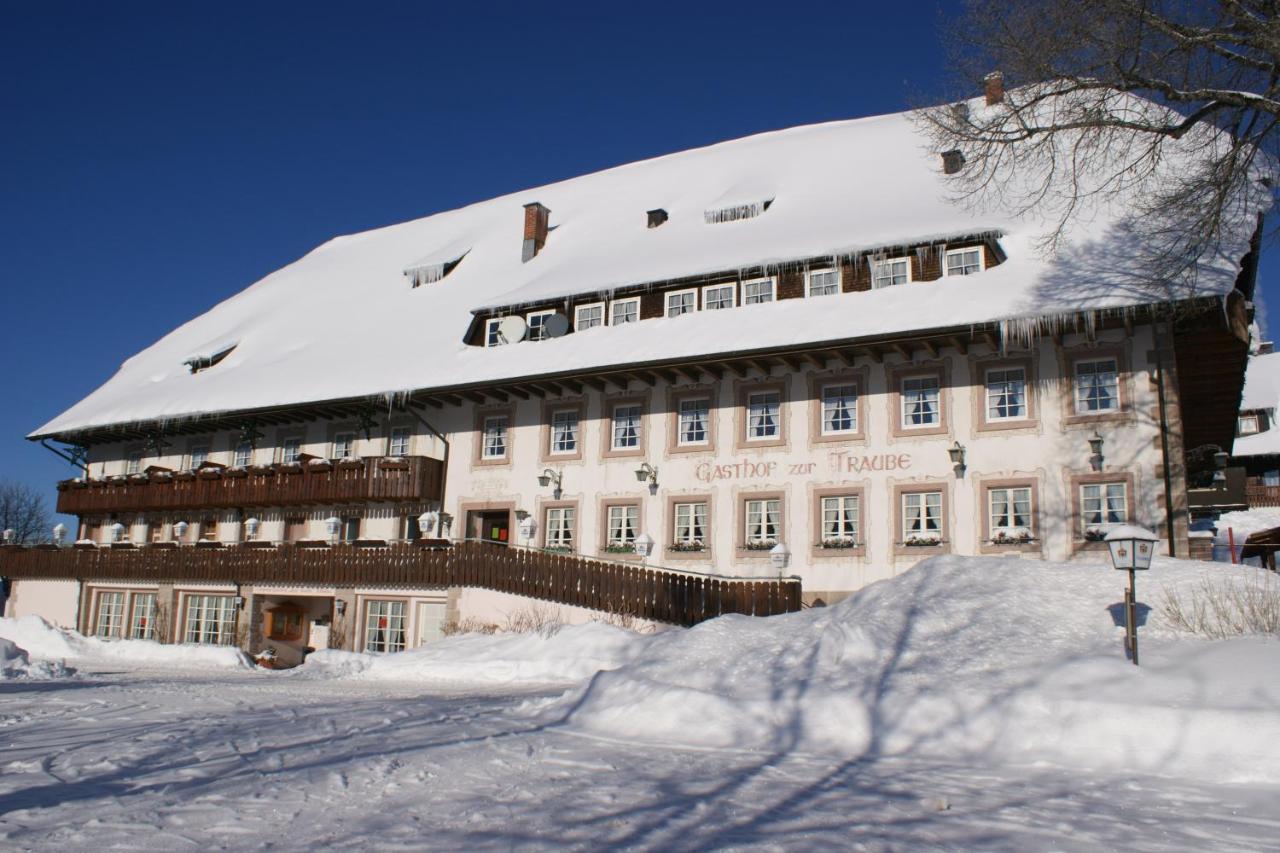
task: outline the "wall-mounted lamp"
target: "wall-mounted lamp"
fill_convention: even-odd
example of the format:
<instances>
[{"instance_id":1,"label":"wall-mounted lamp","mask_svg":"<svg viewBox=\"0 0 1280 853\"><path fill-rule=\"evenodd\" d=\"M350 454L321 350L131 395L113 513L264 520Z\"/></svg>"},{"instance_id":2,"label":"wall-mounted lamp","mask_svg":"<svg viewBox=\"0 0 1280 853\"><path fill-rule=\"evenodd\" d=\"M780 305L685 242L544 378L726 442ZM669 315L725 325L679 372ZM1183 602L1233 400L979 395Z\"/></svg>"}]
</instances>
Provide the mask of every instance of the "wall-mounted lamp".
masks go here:
<instances>
[{"instance_id":1,"label":"wall-mounted lamp","mask_svg":"<svg viewBox=\"0 0 1280 853\"><path fill-rule=\"evenodd\" d=\"M781 574L789 565L791 557L790 549L783 543L779 541L770 551L770 560L771 566Z\"/></svg>"},{"instance_id":2,"label":"wall-mounted lamp","mask_svg":"<svg viewBox=\"0 0 1280 853\"><path fill-rule=\"evenodd\" d=\"M439 513L439 536L442 538L449 538L450 529L453 519L452 515L442 510Z\"/></svg>"},{"instance_id":3,"label":"wall-mounted lamp","mask_svg":"<svg viewBox=\"0 0 1280 853\"><path fill-rule=\"evenodd\" d=\"M59 523L52 528L53 543L57 545L61 545L65 539L68 531L66 525Z\"/></svg>"},{"instance_id":4,"label":"wall-mounted lamp","mask_svg":"<svg viewBox=\"0 0 1280 853\"><path fill-rule=\"evenodd\" d=\"M187 522L183 521L179 521L172 526L173 541L180 542L185 539L189 526Z\"/></svg>"},{"instance_id":5,"label":"wall-mounted lamp","mask_svg":"<svg viewBox=\"0 0 1280 853\"><path fill-rule=\"evenodd\" d=\"M635 472L638 483L648 483L650 494L656 494L658 483L658 468L646 462L642 462Z\"/></svg>"},{"instance_id":6,"label":"wall-mounted lamp","mask_svg":"<svg viewBox=\"0 0 1280 853\"><path fill-rule=\"evenodd\" d=\"M235 595L234 598L234 604L237 609L242 609L245 603L245 597L242 595Z\"/></svg>"},{"instance_id":7,"label":"wall-mounted lamp","mask_svg":"<svg viewBox=\"0 0 1280 853\"><path fill-rule=\"evenodd\" d=\"M642 557L647 557L652 551L654 544L653 538L646 533L642 533L635 537L633 545L635 553Z\"/></svg>"},{"instance_id":8,"label":"wall-mounted lamp","mask_svg":"<svg viewBox=\"0 0 1280 853\"><path fill-rule=\"evenodd\" d=\"M437 511L429 510L424 512L417 517L420 538L430 538L435 531L439 522L439 514Z\"/></svg>"},{"instance_id":9,"label":"wall-mounted lamp","mask_svg":"<svg viewBox=\"0 0 1280 853\"><path fill-rule=\"evenodd\" d=\"M326 528L332 544L337 544L342 521L336 516L332 516L325 521Z\"/></svg>"},{"instance_id":10,"label":"wall-mounted lamp","mask_svg":"<svg viewBox=\"0 0 1280 853\"><path fill-rule=\"evenodd\" d=\"M520 517L518 526L521 537L525 540L526 546L530 544L536 534L537 528L537 523L535 519L526 512L521 519Z\"/></svg>"},{"instance_id":11,"label":"wall-mounted lamp","mask_svg":"<svg viewBox=\"0 0 1280 853\"><path fill-rule=\"evenodd\" d=\"M539 486L546 487L554 484L554 488L553 497L557 500L561 499L562 491L562 473L556 472L548 468L543 471L538 477Z\"/></svg>"},{"instance_id":12,"label":"wall-mounted lamp","mask_svg":"<svg viewBox=\"0 0 1280 853\"><path fill-rule=\"evenodd\" d=\"M335 599L335 607L336 613L340 616L344 615L347 609L347 604L346 600L340 599Z\"/></svg>"},{"instance_id":13,"label":"wall-mounted lamp","mask_svg":"<svg viewBox=\"0 0 1280 853\"><path fill-rule=\"evenodd\" d=\"M963 477L967 467L965 462L966 450L963 445L956 441L953 447L947 449L948 454L956 476Z\"/></svg>"},{"instance_id":14,"label":"wall-mounted lamp","mask_svg":"<svg viewBox=\"0 0 1280 853\"><path fill-rule=\"evenodd\" d=\"M112 538L112 542L121 542L126 531L125 526L120 522L116 522L111 526Z\"/></svg>"},{"instance_id":15,"label":"wall-mounted lamp","mask_svg":"<svg viewBox=\"0 0 1280 853\"><path fill-rule=\"evenodd\" d=\"M1103 453L1104 439L1096 431L1088 441L1091 455L1090 462L1094 472L1102 470L1105 457Z\"/></svg>"},{"instance_id":16,"label":"wall-mounted lamp","mask_svg":"<svg viewBox=\"0 0 1280 853\"><path fill-rule=\"evenodd\" d=\"M261 522L257 517L249 517L244 523L247 540L256 540L259 531Z\"/></svg>"},{"instance_id":17,"label":"wall-mounted lamp","mask_svg":"<svg viewBox=\"0 0 1280 853\"><path fill-rule=\"evenodd\" d=\"M1215 469L1213 475L1213 482L1215 486L1220 486L1225 485L1227 479L1225 471L1230 461L1230 453L1220 450L1214 453L1213 457Z\"/></svg>"}]
</instances>

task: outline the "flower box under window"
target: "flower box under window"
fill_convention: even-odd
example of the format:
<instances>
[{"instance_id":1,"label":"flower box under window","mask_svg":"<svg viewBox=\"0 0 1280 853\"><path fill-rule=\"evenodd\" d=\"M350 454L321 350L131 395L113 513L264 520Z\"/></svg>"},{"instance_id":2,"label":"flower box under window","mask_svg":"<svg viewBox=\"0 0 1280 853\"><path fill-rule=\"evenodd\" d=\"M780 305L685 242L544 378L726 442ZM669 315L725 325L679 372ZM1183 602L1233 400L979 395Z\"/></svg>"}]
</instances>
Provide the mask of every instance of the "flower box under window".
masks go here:
<instances>
[{"instance_id":1,"label":"flower box under window","mask_svg":"<svg viewBox=\"0 0 1280 853\"><path fill-rule=\"evenodd\" d=\"M285 474L297 474L303 471L302 464L296 463L282 463L276 467L276 471Z\"/></svg>"},{"instance_id":2,"label":"flower box under window","mask_svg":"<svg viewBox=\"0 0 1280 853\"><path fill-rule=\"evenodd\" d=\"M700 541L696 541L676 542L671 545L670 550L674 552L702 552L705 548L704 544Z\"/></svg>"},{"instance_id":3,"label":"flower box under window","mask_svg":"<svg viewBox=\"0 0 1280 853\"><path fill-rule=\"evenodd\" d=\"M195 547L203 549L219 549L223 547L223 543L215 540L206 540L202 539L195 542Z\"/></svg>"},{"instance_id":4,"label":"flower box under window","mask_svg":"<svg viewBox=\"0 0 1280 853\"><path fill-rule=\"evenodd\" d=\"M571 546L561 545L552 545L550 546L545 546L542 550L547 553L564 554L569 554L574 552Z\"/></svg>"},{"instance_id":5,"label":"flower box under window","mask_svg":"<svg viewBox=\"0 0 1280 853\"><path fill-rule=\"evenodd\" d=\"M990 540L991 544L1000 545L1020 545L1029 544L1035 541L1029 530L1022 529L1018 530L1002 530L995 533Z\"/></svg>"},{"instance_id":6,"label":"flower box under window","mask_svg":"<svg viewBox=\"0 0 1280 853\"><path fill-rule=\"evenodd\" d=\"M190 481L195 479L195 473L191 471L180 471L173 474L173 479L176 481Z\"/></svg>"},{"instance_id":7,"label":"flower box under window","mask_svg":"<svg viewBox=\"0 0 1280 853\"><path fill-rule=\"evenodd\" d=\"M1084 534L1084 540L1092 542L1101 542L1105 541L1108 530L1101 527L1090 527L1085 529Z\"/></svg>"},{"instance_id":8,"label":"flower box under window","mask_svg":"<svg viewBox=\"0 0 1280 853\"><path fill-rule=\"evenodd\" d=\"M769 551L778 544L776 540L768 539L760 540L747 541L744 545L744 549L750 551Z\"/></svg>"},{"instance_id":9,"label":"flower box under window","mask_svg":"<svg viewBox=\"0 0 1280 853\"><path fill-rule=\"evenodd\" d=\"M604 552L610 554L635 554L635 546L621 543L615 543L604 546Z\"/></svg>"},{"instance_id":10,"label":"flower box under window","mask_svg":"<svg viewBox=\"0 0 1280 853\"><path fill-rule=\"evenodd\" d=\"M276 543L269 540L248 540L241 543L242 547L256 549L268 549L276 547Z\"/></svg>"},{"instance_id":11,"label":"flower box under window","mask_svg":"<svg viewBox=\"0 0 1280 853\"><path fill-rule=\"evenodd\" d=\"M307 461L307 469L312 472L328 472L333 469L333 465L329 460L314 458Z\"/></svg>"},{"instance_id":12,"label":"flower box under window","mask_svg":"<svg viewBox=\"0 0 1280 853\"><path fill-rule=\"evenodd\" d=\"M903 544L909 547L924 547L939 546L942 542L941 538L937 536L929 536L915 535L907 537Z\"/></svg>"},{"instance_id":13,"label":"flower box under window","mask_svg":"<svg viewBox=\"0 0 1280 853\"><path fill-rule=\"evenodd\" d=\"M363 469L364 465L363 461L358 457L345 457L340 459L335 463L340 470Z\"/></svg>"},{"instance_id":14,"label":"flower box under window","mask_svg":"<svg viewBox=\"0 0 1280 853\"><path fill-rule=\"evenodd\" d=\"M818 543L818 546L823 549L849 549L856 548L858 544L856 539L849 537L844 538L827 538Z\"/></svg>"},{"instance_id":15,"label":"flower box under window","mask_svg":"<svg viewBox=\"0 0 1280 853\"><path fill-rule=\"evenodd\" d=\"M355 540L353 544L358 548L383 548L388 547L389 542L385 539L363 538Z\"/></svg>"},{"instance_id":16,"label":"flower box under window","mask_svg":"<svg viewBox=\"0 0 1280 853\"><path fill-rule=\"evenodd\" d=\"M231 478L243 478L248 476L248 469L241 467L233 467L228 469L224 472L224 476Z\"/></svg>"},{"instance_id":17,"label":"flower box under window","mask_svg":"<svg viewBox=\"0 0 1280 853\"><path fill-rule=\"evenodd\" d=\"M294 542L295 546L301 548L325 548L329 547L329 543L325 540L311 539L304 539Z\"/></svg>"},{"instance_id":18,"label":"flower box under window","mask_svg":"<svg viewBox=\"0 0 1280 853\"><path fill-rule=\"evenodd\" d=\"M196 475L202 479L218 479L222 477L223 473L222 468L212 467L203 467L197 470Z\"/></svg>"},{"instance_id":19,"label":"flower box under window","mask_svg":"<svg viewBox=\"0 0 1280 853\"><path fill-rule=\"evenodd\" d=\"M392 457L381 459L378 464L379 470L390 471L408 470L409 464L407 459Z\"/></svg>"}]
</instances>

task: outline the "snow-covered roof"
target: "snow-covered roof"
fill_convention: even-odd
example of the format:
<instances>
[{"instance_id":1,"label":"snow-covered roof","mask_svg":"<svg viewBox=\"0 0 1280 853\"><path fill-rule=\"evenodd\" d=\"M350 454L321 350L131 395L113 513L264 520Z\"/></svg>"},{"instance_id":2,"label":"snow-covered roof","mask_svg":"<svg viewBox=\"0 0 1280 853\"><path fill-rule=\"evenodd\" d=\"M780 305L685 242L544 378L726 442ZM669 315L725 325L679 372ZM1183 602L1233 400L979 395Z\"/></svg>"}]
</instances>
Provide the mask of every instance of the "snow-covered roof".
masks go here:
<instances>
[{"instance_id":1,"label":"snow-covered roof","mask_svg":"<svg viewBox=\"0 0 1280 853\"><path fill-rule=\"evenodd\" d=\"M1251 357L1248 363L1240 409L1245 410L1275 409L1280 405L1280 351ZM1280 425L1273 425L1271 429L1255 434L1236 437L1231 454L1236 457L1280 454Z\"/></svg>"},{"instance_id":2,"label":"snow-covered roof","mask_svg":"<svg viewBox=\"0 0 1280 853\"><path fill-rule=\"evenodd\" d=\"M652 159L512 194L412 221L331 240L176 329L128 360L105 384L32 435L65 434L87 428L425 389L456 387L570 370L583 370L746 349L798 345L998 321L1033 325L1039 317L1073 314L1084 308L1122 308L1155 301L1134 259L1123 208L1101 209L1050 260L1037 250L1044 224L1002 211L977 212L949 199L938 152L931 151L908 113L784 129ZM1007 262L976 275L822 299L796 299L588 330L552 340L488 349L463 345L473 311L799 259L947 240L979 233L998 233ZM1250 234L1242 229L1238 244L1199 270L1195 294L1223 294L1232 289ZM523 205L534 200L549 207L551 232L539 255L522 264ZM192 374L183 362L230 340L237 344L217 366ZM750 217L718 222L712 212L736 205L758 205ZM658 228L647 228L646 210L665 208L671 218Z\"/></svg>"}]
</instances>

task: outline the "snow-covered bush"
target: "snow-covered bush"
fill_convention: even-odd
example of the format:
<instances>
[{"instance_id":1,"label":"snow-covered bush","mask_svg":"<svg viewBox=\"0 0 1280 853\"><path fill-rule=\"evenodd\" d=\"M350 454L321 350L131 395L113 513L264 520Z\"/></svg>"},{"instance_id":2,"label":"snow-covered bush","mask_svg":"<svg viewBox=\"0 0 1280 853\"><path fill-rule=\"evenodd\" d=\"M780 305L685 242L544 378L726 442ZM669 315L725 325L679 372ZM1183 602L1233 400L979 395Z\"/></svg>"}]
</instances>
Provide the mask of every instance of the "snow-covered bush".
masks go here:
<instances>
[{"instance_id":1,"label":"snow-covered bush","mask_svg":"<svg viewBox=\"0 0 1280 853\"><path fill-rule=\"evenodd\" d=\"M1216 639L1245 635L1280 635L1280 584L1271 573L1252 573L1240 579L1228 578L1215 581L1207 578L1191 589L1166 591L1162 609L1165 618L1175 629Z\"/></svg>"}]
</instances>

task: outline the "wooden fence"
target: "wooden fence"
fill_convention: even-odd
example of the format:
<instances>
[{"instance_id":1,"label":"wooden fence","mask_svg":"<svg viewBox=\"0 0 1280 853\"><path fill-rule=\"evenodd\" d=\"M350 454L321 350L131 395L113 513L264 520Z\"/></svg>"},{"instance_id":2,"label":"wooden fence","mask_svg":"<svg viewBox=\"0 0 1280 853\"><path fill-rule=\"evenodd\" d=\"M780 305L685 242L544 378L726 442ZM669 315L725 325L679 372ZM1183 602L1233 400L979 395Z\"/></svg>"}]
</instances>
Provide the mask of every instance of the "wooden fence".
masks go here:
<instances>
[{"instance_id":1,"label":"wooden fence","mask_svg":"<svg viewBox=\"0 0 1280 853\"><path fill-rule=\"evenodd\" d=\"M272 547L84 548L0 548L0 576L16 579L61 579L157 582L232 582L242 584L302 584L311 586L480 587L552 602L688 626L728 613L765 616L797 611L801 606L801 585L798 579L728 579L648 566L634 565L468 540L439 548L417 545L305 547L286 545Z\"/></svg>"}]
</instances>

